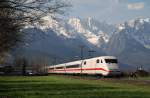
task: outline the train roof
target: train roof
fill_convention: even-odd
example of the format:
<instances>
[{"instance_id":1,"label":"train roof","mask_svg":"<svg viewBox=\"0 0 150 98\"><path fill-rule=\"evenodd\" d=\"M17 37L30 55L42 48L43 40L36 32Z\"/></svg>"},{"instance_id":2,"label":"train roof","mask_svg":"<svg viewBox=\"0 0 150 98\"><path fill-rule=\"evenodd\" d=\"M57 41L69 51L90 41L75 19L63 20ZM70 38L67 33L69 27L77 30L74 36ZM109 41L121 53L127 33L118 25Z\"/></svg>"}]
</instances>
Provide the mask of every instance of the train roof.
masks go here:
<instances>
[{"instance_id":1,"label":"train roof","mask_svg":"<svg viewBox=\"0 0 150 98\"><path fill-rule=\"evenodd\" d=\"M81 64L82 61L92 60L100 58L98 59L102 58L100 59L116 59L116 57L112 56L101 56L97 57L86 59L74 61L60 64L48 66L50 67L57 66L57 67L61 66L65 66L67 64Z\"/></svg>"}]
</instances>

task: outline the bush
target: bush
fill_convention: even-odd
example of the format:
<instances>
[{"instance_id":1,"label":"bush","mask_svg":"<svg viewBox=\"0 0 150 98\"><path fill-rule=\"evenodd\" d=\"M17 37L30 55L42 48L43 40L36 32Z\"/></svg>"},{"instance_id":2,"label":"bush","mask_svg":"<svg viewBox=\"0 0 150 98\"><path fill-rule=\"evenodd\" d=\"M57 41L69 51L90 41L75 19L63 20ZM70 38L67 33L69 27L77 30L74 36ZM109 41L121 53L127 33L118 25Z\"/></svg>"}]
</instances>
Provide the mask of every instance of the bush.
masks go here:
<instances>
[{"instance_id":1,"label":"bush","mask_svg":"<svg viewBox=\"0 0 150 98\"><path fill-rule=\"evenodd\" d=\"M149 76L149 73L147 71L143 70L137 70L135 73L136 75L141 77L145 77Z\"/></svg>"}]
</instances>

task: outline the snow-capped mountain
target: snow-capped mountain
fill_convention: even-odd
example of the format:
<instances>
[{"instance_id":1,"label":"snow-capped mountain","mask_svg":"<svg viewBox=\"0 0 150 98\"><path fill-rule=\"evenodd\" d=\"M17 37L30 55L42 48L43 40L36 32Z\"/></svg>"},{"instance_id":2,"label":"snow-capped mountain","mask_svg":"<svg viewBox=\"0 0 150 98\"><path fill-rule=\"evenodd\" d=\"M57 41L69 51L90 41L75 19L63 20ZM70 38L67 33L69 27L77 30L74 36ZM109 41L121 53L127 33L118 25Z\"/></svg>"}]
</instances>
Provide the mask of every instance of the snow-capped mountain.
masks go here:
<instances>
[{"instance_id":1,"label":"snow-capped mountain","mask_svg":"<svg viewBox=\"0 0 150 98\"><path fill-rule=\"evenodd\" d=\"M128 22L126 22L122 24L117 25L117 29L118 28L111 38L107 45L105 49L106 49L107 54L109 54L117 56L120 60L121 62L132 65L136 66L140 66L141 65L147 67L150 65L150 46L150 23L149 18L144 18L146 19L137 18L139 19L132 20Z\"/></svg>"},{"instance_id":2,"label":"snow-capped mountain","mask_svg":"<svg viewBox=\"0 0 150 98\"><path fill-rule=\"evenodd\" d=\"M128 36L131 36L137 41L143 45L144 45L145 48L149 48L150 50L150 26L149 28L150 24L150 20L149 18L141 19L143 18L139 18L135 20L131 20L128 22L123 23L125 24L119 24L118 28L119 30L119 32L125 31L126 34L128 34Z\"/></svg>"},{"instance_id":3,"label":"snow-capped mountain","mask_svg":"<svg viewBox=\"0 0 150 98\"><path fill-rule=\"evenodd\" d=\"M44 31L45 32L47 31L45 30L51 29L49 28L54 29L53 30L58 36L62 36L64 38L69 38L71 39L80 37L86 42L84 43L88 43L90 47L90 43L92 45L98 46L96 47L101 47L101 44L106 43L108 42L110 37L115 30L115 27L111 25L109 25L104 22L102 22L102 23L89 17L90 18L85 19L75 18L71 18L67 20L63 21L65 20L59 20L59 24L56 20L52 20L48 18L45 18L43 24L42 22L42 27L41 25L37 25L36 27Z\"/></svg>"},{"instance_id":4,"label":"snow-capped mountain","mask_svg":"<svg viewBox=\"0 0 150 98\"><path fill-rule=\"evenodd\" d=\"M71 18L68 23L73 27L71 28L74 28L76 32L77 32L85 39L90 43L98 47L101 47L101 45L108 42L109 40L109 38L114 30L115 30L114 26L110 25L107 24L103 22L103 23L100 22L89 17L90 18L85 19Z\"/></svg>"},{"instance_id":5,"label":"snow-capped mountain","mask_svg":"<svg viewBox=\"0 0 150 98\"><path fill-rule=\"evenodd\" d=\"M55 20L52 20L47 17L42 21L40 25L36 25L36 27L29 27L25 29L25 32L28 32L28 34L25 38L32 39L32 42L29 42L29 46L24 49L28 51L28 52L32 50L32 51L40 51L40 53L44 52L44 54L49 54L52 56L73 58L76 56L80 56L81 49L80 46L84 44L84 56L88 58L88 51L91 50L95 50L94 56L103 55L113 55L118 57L120 62L126 64L137 66L141 65L146 66L150 65L150 19L148 18L143 19L141 18L136 19L120 24L116 25L112 25L108 24L105 22L99 22L99 21L92 18L81 19L79 18L71 18L67 20L59 20L59 22Z\"/></svg>"}]
</instances>

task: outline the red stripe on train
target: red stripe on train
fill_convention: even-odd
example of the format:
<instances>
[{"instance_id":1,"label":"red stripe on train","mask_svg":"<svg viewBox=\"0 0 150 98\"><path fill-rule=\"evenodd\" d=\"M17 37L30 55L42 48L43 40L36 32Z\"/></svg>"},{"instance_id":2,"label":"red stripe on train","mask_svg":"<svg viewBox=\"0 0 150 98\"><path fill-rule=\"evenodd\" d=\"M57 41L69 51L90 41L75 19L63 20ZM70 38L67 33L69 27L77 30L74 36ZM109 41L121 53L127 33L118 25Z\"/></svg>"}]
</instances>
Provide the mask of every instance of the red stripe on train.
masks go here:
<instances>
[{"instance_id":1,"label":"red stripe on train","mask_svg":"<svg viewBox=\"0 0 150 98\"><path fill-rule=\"evenodd\" d=\"M63 70L65 69L61 70L63 69L57 70L59 69L55 70L49 70L50 72L61 71L65 71L63 72L70 71L79 71L83 70L81 71L88 70L100 70L108 72L112 72L107 70L106 70L102 68L85 68L83 69L69 69Z\"/></svg>"}]
</instances>

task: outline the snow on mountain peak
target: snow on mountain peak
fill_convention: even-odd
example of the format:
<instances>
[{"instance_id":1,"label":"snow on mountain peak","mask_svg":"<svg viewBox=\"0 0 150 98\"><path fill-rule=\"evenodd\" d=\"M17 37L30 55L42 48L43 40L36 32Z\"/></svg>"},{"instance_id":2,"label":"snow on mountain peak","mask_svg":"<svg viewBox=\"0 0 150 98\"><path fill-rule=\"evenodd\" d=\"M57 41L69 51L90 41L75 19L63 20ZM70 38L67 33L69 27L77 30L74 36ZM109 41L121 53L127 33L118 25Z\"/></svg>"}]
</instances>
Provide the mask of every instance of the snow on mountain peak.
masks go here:
<instances>
[{"instance_id":1,"label":"snow on mountain peak","mask_svg":"<svg viewBox=\"0 0 150 98\"><path fill-rule=\"evenodd\" d=\"M87 19L83 21L83 20L77 18L73 18L69 19L69 22L68 22L78 33L80 35L85 38L88 42L97 46L101 45L100 44L105 42L106 44L109 40L109 36L108 38L107 32L106 34L105 32L99 29L102 29L98 27L98 24L97 27L94 23L93 25L92 19L93 18L89 17ZM101 42L102 41L104 42Z\"/></svg>"},{"instance_id":2,"label":"snow on mountain peak","mask_svg":"<svg viewBox=\"0 0 150 98\"><path fill-rule=\"evenodd\" d=\"M149 30L150 24L150 19L148 18L136 18L138 19L131 20L122 24L117 25L118 31L117 29L116 33L124 33L127 35L125 36L131 37L137 41L137 42L141 43L144 47L149 49L150 47L150 32L149 34L150 28Z\"/></svg>"},{"instance_id":3,"label":"snow on mountain peak","mask_svg":"<svg viewBox=\"0 0 150 98\"><path fill-rule=\"evenodd\" d=\"M150 22L150 18L145 18L145 22Z\"/></svg>"},{"instance_id":4,"label":"snow on mountain peak","mask_svg":"<svg viewBox=\"0 0 150 98\"><path fill-rule=\"evenodd\" d=\"M49 29L54 31L58 36L62 36L64 38L72 38L72 34L71 36L70 32L68 32L63 23L64 22L59 21L58 23L58 21L53 19L49 17L44 17L41 22L41 23L36 25L36 27L40 29L46 33L48 33L48 31Z\"/></svg>"},{"instance_id":5,"label":"snow on mountain peak","mask_svg":"<svg viewBox=\"0 0 150 98\"><path fill-rule=\"evenodd\" d=\"M137 31L141 26L142 25L145 23L150 23L150 18L136 18L138 19L134 19L130 20L127 22L120 24L119 24L116 26L118 29L120 31L126 28L127 26L132 28L136 28Z\"/></svg>"},{"instance_id":6,"label":"snow on mountain peak","mask_svg":"<svg viewBox=\"0 0 150 98\"><path fill-rule=\"evenodd\" d=\"M71 26L75 28L75 30L76 30L81 33L84 33L85 31L86 30L82 27L80 19L76 18L72 18L68 20L70 21L68 22Z\"/></svg>"},{"instance_id":7,"label":"snow on mountain peak","mask_svg":"<svg viewBox=\"0 0 150 98\"><path fill-rule=\"evenodd\" d=\"M150 22L150 19L148 18L140 18L139 21L140 23L149 22Z\"/></svg>"},{"instance_id":8,"label":"snow on mountain peak","mask_svg":"<svg viewBox=\"0 0 150 98\"><path fill-rule=\"evenodd\" d=\"M122 30L126 29L126 28L125 24L121 23L123 24L119 24L115 25L117 31L113 32L116 33L120 33Z\"/></svg>"},{"instance_id":9,"label":"snow on mountain peak","mask_svg":"<svg viewBox=\"0 0 150 98\"><path fill-rule=\"evenodd\" d=\"M135 20L129 20L128 24L130 27L134 27L135 23Z\"/></svg>"},{"instance_id":10,"label":"snow on mountain peak","mask_svg":"<svg viewBox=\"0 0 150 98\"><path fill-rule=\"evenodd\" d=\"M91 19L93 18L89 17L88 18L88 24L90 28L91 26Z\"/></svg>"},{"instance_id":11,"label":"snow on mountain peak","mask_svg":"<svg viewBox=\"0 0 150 98\"><path fill-rule=\"evenodd\" d=\"M119 32L120 31L124 29L125 29L125 25L123 24L119 24L118 27Z\"/></svg>"},{"instance_id":12,"label":"snow on mountain peak","mask_svg":"<svg viewBox=\"0 0 150 98\"><path fill-rule=\"evenodd\" d=\"M71 18L71 20L70 18L68 23L79 33L79 35L86 37L84 38L88 40L86 41L88 41L93 44L98 44L98 40L97 36L93 33L85 29L82 25L80 19L75 18Z\"/></svg>"}]
</instances>

